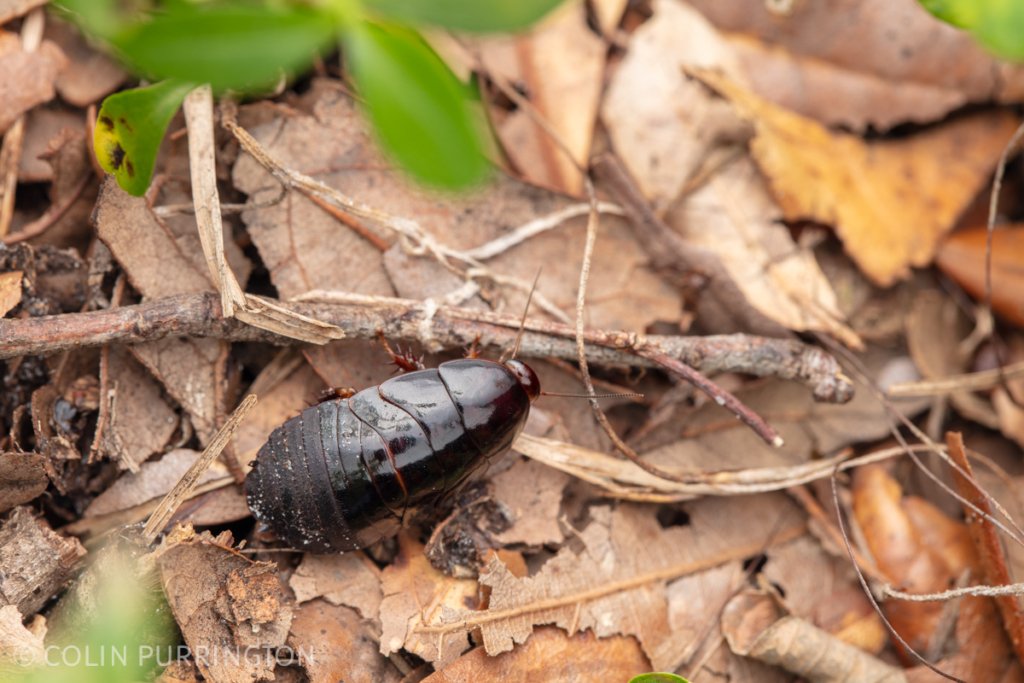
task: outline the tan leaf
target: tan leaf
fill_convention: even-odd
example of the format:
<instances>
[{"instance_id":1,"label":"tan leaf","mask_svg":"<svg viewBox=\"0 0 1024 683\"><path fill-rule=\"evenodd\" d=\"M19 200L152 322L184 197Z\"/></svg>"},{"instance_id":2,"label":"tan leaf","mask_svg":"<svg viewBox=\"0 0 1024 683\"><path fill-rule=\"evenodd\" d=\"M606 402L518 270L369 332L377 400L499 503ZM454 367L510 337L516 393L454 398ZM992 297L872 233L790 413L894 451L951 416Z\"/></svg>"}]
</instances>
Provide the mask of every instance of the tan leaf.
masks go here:
<instances>
[{"instance_id":1,"label":"tan leaf","mask_svg":"<svg viewBox=\"0 0 1024 683\"><path fill-rule=\"evenodd\" d=\"M503 545L519 543L535 546L552 543L559 543L564 539L559 521L562 497L569 477L558 471L531 460L519 460L506 470L493 477L494 499L508 508L512 518L512 526L495 536L496 540Z\"/></svg>"},{"instance_id":2,"label":"tan leaf","mask_svg":"<svg viewBox=\"0 0 1024 683\"><path fill-rule=\"evenodd\" d=\"M826 4L812 2L752 3L742 0L690 0L690 4L697 8L727 37L736 50L755 93L779 105L831 125L840 125L860 131L869 126L884 130L907 120L923 123L937 120L968 103L1020 98L1024 69L1000 62L984 51L970 34L932 17L916 0L833 0Z\"/></svg>"},{"instance_id":3,"label":"tan leaf","mask_svg":"<svg viewBox=\"0 0 1024 683\"><path fill-rule=\"evenodd\" d=\"M16 34L0 30L0 71L4 76L0 81L0 135L4 132L19 116L36 105L49 101L55 96L54 82L58 74L67 64L67 59L56 44L44 40L37 50L30 52L23 51L21 38Z\"/></svg>"},{"instance_id":4,"label":"tan leaf","mask_svg":"<svg viewBox=\"0 0 1024 683\"><path fill-rule=\"evenodd\" d=\"M402 680L401 673L377 651L374 632L351 608L329 604L322 600L315 600L297 608L291 626L288 642L309 676L310 683L397 683Z\"/></svg>"},{"instance_id":5,"label":"tan leaf","mask_svg":"<svg viewBox=\"0 0 1024 683\"><path fill-rule=\"evenodd\" d=\"M15 270L7 272L0 273L0 317L4 316L21 302L22 284L23 275L22 271Z\"/></svg>"},{"instance_id":6,"label":"tan leaf","mask_svg":"<svg viewBox=\"0 0 1024 683\"><path fill-rule=\"evenodd\" d=\"M159 385L125 350L116 348L110 350L109 365L109 385L113 390L108 421L102 433L101 448L109 457L118 461L122 468L134 471L153 454L161 451L168 442L177 426L176 415L163 399Z\"/></svg>"},{"instance_id":7,"label":"tan leaf","mask_svg":"<svg viewBox=\"0 0 1024 683\"><path fill-rule=\"evenodd\" d=\"M984 185L1006 143L1019 122L1014 115L1000 111L966 116L925 132L899 140L867 142L851 135L831 132L820 124L767 102L720 74L702 70L698 77L728 99L756 127L751 149L787 219L812 220L834 226L848 253L875 283L886 287L909 275L910 267L930 264L940 241Z\"/></svg>"},{"instance_id":8,"label":"tan leaf","mask_svg":"<svg viewBox=\"0 0 1024 683\"><path fill-rule=\"evenodd\" d=\"M624 681L649 670L650 665L634 638L618 636L599 638L588 632L570 636L560 629L547 627L537 629L533 637L521 646L497 656L489 656L483 647L478 647L426 678L422 683L475 683L479 681L529 681L533 683L561 683L567 681Z\"/></svg>"},{"instance_id":9,"label":"tan leaf","mask_svg":"<svg viewBox=\"0 0 1024 683\"><path fill-rule=\"evenodd\" d=\"M1001 226L993 232L991 256L992 306L994 311L1016 325L1024 327L1024 299L1019 295L1024 287L1024 225ZM955 280L976 299L983 299L985 291L985 267L987 244L987 231L983 226L958 231L945 240L939 249L936 262L940 269Z\"/></svg>"},{"instance_id":10,"label":"tan leaf","mask_svg":"<svg viewBox=\"0 0 1024 683\"><path fill-rule=\"evenodd\" d=\"M534 108L555 131L572 153L569 159L559 144L522 108L509 113L493 108L497 133L505 152L526 180L553 190L576 196L582 194L583 180L579 168L587 166L601 89L606 50L603 42L588 28L585 3L580 0L568 1L527 33L480 41L480 57L486 69L514 83L523 85Z\"/></svg>"},{"instance_id":11,"label":"tan leaf","mask_svg":"<svg viewBox=\"0 0 1024 683\"><path fill-rule=\"evenodd\" d=\"M333 605L340 605L356 609L363 618L378 622L382 591L379 571L362 552L347 552L339 555L324 555L306 554L288 582L298 602L302 603L321 597Z\"/></svg>"}]
</instances>

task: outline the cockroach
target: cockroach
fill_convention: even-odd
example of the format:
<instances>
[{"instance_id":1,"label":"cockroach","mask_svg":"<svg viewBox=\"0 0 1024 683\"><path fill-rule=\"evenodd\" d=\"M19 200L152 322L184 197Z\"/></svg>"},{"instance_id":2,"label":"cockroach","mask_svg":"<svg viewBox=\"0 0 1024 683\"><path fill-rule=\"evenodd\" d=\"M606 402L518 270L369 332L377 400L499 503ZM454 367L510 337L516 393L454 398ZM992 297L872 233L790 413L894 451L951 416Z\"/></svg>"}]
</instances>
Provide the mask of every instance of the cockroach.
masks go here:
<instances>
[{"instance_id":1,"label":"cockroach","mask_svg":"<svg viewBox=\"0 0 1024 683\"><path fill-rule=\"evenodd\" d=\"M541 392L537 374L525 363L514 358L503 362L467 358L441 363L437 368L412 371L358 392L348 398L337 398L309 407L274 430L258 454L245 483L247 501L254 515L294 548L315 553L326 553L364 548L393 535L420 509L428 509L456 490L479 469L505 452L525 425L531 404Z\"/></svg>"},{"instance_id":2,"label":"cockroach","mask_svg":"<svg viewBox=\"0 0 1024 683\"><path fill-rule=\"evenodd\" d=\"M364 548L395 535L419 510L428 510L459 489L471 477L508 450L525 425L532 404L542 392L536 372L516 358L526 319L525 310L509 359L496 362L472 357L441 363L437 368L414 370L348 396L338 396L307 408L274 430L259 451L244 485L252 514L294 548L315 553L327 553ZM383 342L399 368L423 367L417 360L394 352Z\"/></svg>"}]
</instances>

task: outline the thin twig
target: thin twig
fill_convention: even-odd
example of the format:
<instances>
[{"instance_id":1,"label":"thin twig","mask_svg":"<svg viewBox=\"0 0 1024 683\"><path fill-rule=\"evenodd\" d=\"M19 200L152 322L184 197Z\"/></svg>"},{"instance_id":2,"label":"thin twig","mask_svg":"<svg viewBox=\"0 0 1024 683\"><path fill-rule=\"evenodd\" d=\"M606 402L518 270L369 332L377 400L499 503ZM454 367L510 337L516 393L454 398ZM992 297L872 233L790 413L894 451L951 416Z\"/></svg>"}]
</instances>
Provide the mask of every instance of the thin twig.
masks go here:
<instances>
[{"instance_id":1,"label":"thin twig","mask_svg":"<svg viewBox=\"0 0 1024 683\"><path fill-rule=\"evenodd\" d=\"M1019 362L994 369L957 375L937 380L901 383L890 386L886 392L889 397L894 398L929 396L944 396L965 391L978 391L988 389L998 385L1004 381L1024 375L1024 362Z\"/></svg>"},{"instance_id":2,"label":"thin twig","mask_svg":"<svg viewBox=\"0 0 1024 683\"><path fill-rule=\"evenodd\" d=\"M249 394L215 435L200 456L159 504L144 527L143 536L151 544L163 530L182 501L187 498L203 473L224 448L242 420L256 403L257 399L256 394Z\"/></svg>"},{"instance_id":3,"label":"thin twig","mask_svg":"<svg viewBox=\"0 0 1024 683\"><path fill-rule=\"evenodd\" d=\"M250 327L220 316L219 298L209 292L171 296L117 309L20 319L0 318L0 359L29 355L51 354L73 347L144 343L172 336L214 337L234 341L261 341L282 345L295 344L294 340L263 330ZM797 341L738 335L696 337L641 335L619 331L590 330L585 333L588 361L604 365L654 367L653 361L639 356L635 350L640 346L663 353L705 373L732 372L797 380L808 386L818 401L843 403L852 396L853 388L834 359L822 350ZM323 295L330 303L275 302L278 306L337 325L348 337L374 340L382 329L394 341L419 343L431 351L463 348L479 337L483 345L498 349L509 348L519 322L514 317L441 304L433 300L421 301L347 294ZM574 328L557 323L528 321L520 352L527 357L577 358Z\"/></svg>"}]
</instances>

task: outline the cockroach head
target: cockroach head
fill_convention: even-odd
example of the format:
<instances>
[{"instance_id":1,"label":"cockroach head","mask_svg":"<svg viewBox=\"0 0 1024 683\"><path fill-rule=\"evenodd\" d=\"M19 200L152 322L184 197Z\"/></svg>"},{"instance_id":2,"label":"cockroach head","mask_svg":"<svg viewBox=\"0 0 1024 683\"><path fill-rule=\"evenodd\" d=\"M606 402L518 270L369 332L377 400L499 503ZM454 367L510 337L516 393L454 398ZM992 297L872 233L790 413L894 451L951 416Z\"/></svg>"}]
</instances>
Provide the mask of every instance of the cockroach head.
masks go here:
<instances>
[{"instance_id":1,"label":"cockroach head","mask_svg":"<svg viewBox=\"0 0 1024 683\"><path fill-rule=\"evenodd\" d=\"M517 359L511 359L504 362L504 367L508 369L513 375L526 392L531 402L537 399L540 394L540 384L539 379L534 371L525 363Z\"/></svg>"}]
</instances>

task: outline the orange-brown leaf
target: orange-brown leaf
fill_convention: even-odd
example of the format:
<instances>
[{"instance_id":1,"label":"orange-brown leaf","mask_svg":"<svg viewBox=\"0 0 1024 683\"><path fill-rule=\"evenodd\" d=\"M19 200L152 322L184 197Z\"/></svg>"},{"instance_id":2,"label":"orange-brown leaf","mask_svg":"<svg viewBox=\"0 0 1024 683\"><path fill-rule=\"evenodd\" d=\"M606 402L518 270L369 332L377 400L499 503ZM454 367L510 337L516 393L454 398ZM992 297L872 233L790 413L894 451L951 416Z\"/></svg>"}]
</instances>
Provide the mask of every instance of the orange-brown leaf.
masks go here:
<instances>
[{"instance_id":1,"label":"orange-brown leaf","mask_svg":"<svg viewBox=\"0 0 1024 683\"><path fill-rule=\"evenodd\" d=\"M1024 326L1024 299L1019 295L1024 287L1024 225L1016 225L1009 228L996 230L993 234L992 251L992 305L995 312L1015 324ZM941 270L955 280L974 297L980 299L984 297L985 279L986 230L983 226L960 231L950 236L941 246L937 255L937 264Z\"/></svg>"}]
</instances>

